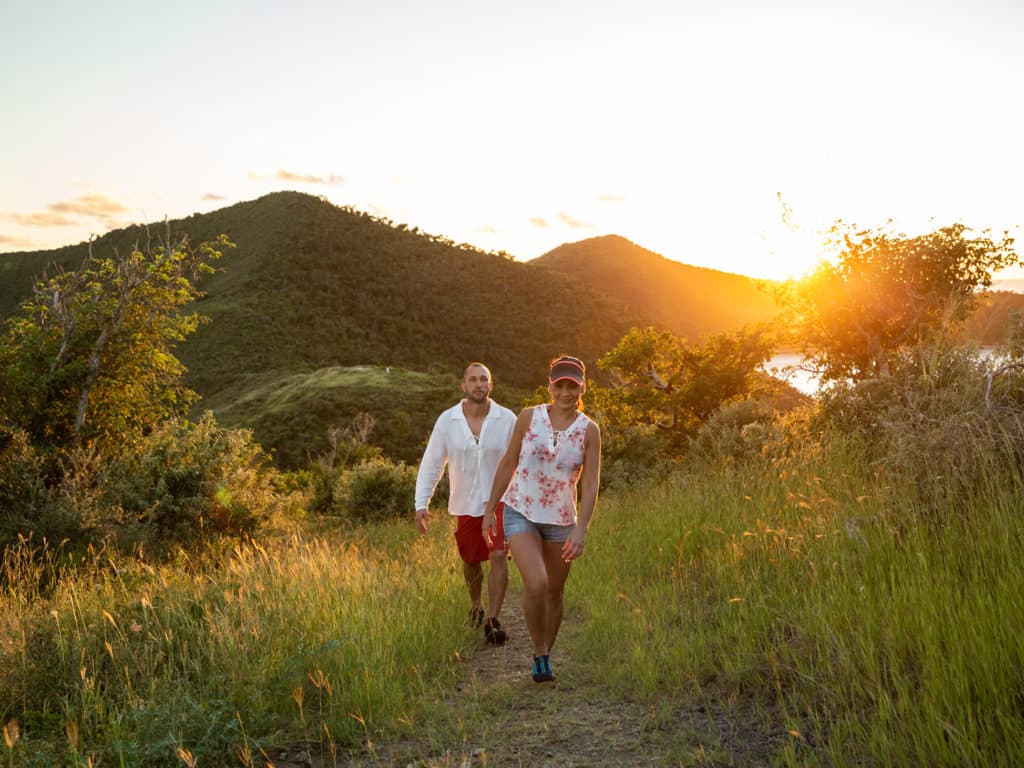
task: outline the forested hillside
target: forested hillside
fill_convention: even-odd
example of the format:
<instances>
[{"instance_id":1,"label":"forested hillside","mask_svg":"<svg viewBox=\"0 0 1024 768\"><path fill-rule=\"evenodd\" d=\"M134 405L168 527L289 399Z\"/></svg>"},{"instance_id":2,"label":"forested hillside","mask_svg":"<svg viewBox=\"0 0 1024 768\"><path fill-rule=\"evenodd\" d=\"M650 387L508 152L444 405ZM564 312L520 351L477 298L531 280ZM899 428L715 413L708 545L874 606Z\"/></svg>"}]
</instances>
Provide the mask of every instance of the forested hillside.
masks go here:
<instances>
[{"instance_id":1,"label":"forested hillside","mask_svg":"<svg viewBox=\"0 0 1024 768\"><path fill-rule=\"evenodd\" d=\"M620 236L609 235L562 245L536 259L532 263L574 276L637 311L652 317L656 324L692 341L702 333L717 333L735 330L747 324L772 320L778 310L770 292L770 281L758 281L748 277L685 264L669 259L635 244Z\"/></svg>"},{"instance_id":2,"label":"forested hillside","mask_svg":"<svg viewBox=\"0 0 1024 768\"><path fill-rule=\"evenodd\" d=\"M573 278L425 234L302 194L284 192L170 223L172 234L187 233L194 243L225 233L238 247L225 250L214 275L200 285L207 294L197 308L212 320L178 347L177 354L190 370L185 382L204 397L197 410L209 407L223 411L232 425L264 423L268 414L236 407L240 400L273 410L274 435L257 430L257 437L276 449L288 442L292 458L322 445L325 428L358 412L361 393L323 385L335 378L310 376L300 380L306 389L296 394L294 375L347 366L402 368L435 374L437 390L458 394L453 373L469 360L487 360L502 384L526 390L541 382L549 359L560 352L573 352L592 362L610 348L632 324L650 322ZM7 316L29 292L33 278L51 263L73 270L87 256L87 244L50 251L6 255L0 261L3 284L0 312ZM394 390L387 399L377 392L367 393L380 426L373 440L394 449L399 440L414 454L436 414L422 414ZM114 231L92 243L93 252L101 256L165 234L164 224ZM250 390L268 391L268 385L289 380L289 397L245 398ZM400 418L402 435L386 433L394 412L411 413L412 423ZM293 421L303 424L303 433L289 436L279 428ZM309 425L311 411L324 423Z\"/></svg>"},{"instance_id":3,"label":"forested hillside","mask_svg":"<svg viewBox=\"0 0 1024 768\"><path fill-rule=\"evenodd\" d=\"M203 397L194 415L211 408L226 425L254 427L257 439L292 467L326 446L326 430L366 410L376 418L372 441L396 458L415 459L439 407L458 396L456 372L468 360L481 359L491 364L499 384L498 395L511 406L543 380L546 362L555 354L572 351L591 363L611 349L631 326L657 325L695 342L700 334L734 330L748 323L770 320L776 308L769 292L755 279L674 262L614 235L563 245L531 262L522 263L301 194L284 192L169 223L172 237L186 232L194 243L226 233L238 247L225 250L216 273L200 284L206 295L197 308L212 320L175 350L189 370L185 382ZM7 316L29 294L33 279L46 270L78 268L89 251L85 243L54 250L0 255L0 315ZM1009 313L1024 301L1024 296L996 293L968 326L968 334L989 345L1005 340ZM93 253L101 257L166 235L165 224L112 231L92 244Z\"/></svg>"}]
</instances>

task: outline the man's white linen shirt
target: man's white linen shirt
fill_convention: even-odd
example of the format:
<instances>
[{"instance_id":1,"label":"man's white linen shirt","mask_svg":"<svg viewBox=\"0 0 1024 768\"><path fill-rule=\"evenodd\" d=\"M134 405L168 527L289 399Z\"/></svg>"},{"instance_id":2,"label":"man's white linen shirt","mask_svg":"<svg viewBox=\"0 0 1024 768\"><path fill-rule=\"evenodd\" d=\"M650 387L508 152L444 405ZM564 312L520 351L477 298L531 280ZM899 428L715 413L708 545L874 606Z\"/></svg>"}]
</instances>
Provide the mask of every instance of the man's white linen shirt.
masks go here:
<instances>
[{"instance_id":1,"label":"man's white linen shirt","mask_svg":"<svg viewBox=\"0 0 1024 768\"><path fill-rule=\"evenodd\" d=\"M443 412L436 421L418 470L415 495L416 510L427 508L447 462L449 475L449 493L448 510L450 514L481 517L489 497L498 463L504 455L512 435L516 420L515 413L491 400L489 410L481 426L479 437L473 435L463 412L463 402L459 403Z\"/></svg>"}]
</instances>

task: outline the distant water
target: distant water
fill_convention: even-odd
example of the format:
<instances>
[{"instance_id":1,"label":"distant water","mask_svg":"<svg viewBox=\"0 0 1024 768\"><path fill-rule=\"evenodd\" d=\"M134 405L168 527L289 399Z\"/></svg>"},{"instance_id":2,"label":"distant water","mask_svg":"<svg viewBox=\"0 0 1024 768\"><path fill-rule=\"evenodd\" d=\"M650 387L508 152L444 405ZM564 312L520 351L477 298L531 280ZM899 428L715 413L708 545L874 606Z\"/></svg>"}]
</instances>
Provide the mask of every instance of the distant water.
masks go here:
<instances>
[{"instance_id":1,"label":"distant water","mask_svg":"<svg viewBox=\"0 0 1024 768\"><path fill-rule=\"evenodd\" d=\"M786 381L797 390L809 395L817 394L820 384L819 378L811 373L800 370L784 373L783 369L790 365L799 367L801 360L801 355L793 353L784 353L773 356L763 367L766 372ZM988 346L979 350L979 354L983 357L990 357L994 356L994 350Z\"/></svg>"},{"instance_id":2,"label":"distant water","mask_svg":"<svg viewBox=\"0 0 1024 768\"><path fill-rule=\"evenodd\" d=\"M764 370L770 374L784 380L800 392L811 395L817 393L820 383L817 376L805 371L795 370L784 374L783 369L789 366L799 366L802 357L798 354L792 353L776 354L764 364Z\"/></svg>"},{"instance_id":3,"label":"distant water","mask_svg":"<svg viewBox=\"0 0 1024 768\"><path fill-rule=\"evenodd\" d=\"M1019 293L1024 293L1024 278L1009 278L1007 279L1000 279L994 280L992 288L994 290L1007 291Z\"/></svg>"}]
</instances>

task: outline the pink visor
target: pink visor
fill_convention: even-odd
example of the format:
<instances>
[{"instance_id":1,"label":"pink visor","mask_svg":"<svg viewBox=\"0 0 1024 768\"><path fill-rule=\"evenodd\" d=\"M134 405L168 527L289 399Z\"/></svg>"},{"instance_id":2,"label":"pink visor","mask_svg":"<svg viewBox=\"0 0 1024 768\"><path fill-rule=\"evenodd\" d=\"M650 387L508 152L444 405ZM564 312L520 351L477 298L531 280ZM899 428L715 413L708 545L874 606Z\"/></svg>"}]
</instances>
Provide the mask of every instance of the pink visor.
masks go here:
<instances>
[{"instance_id":1,"label":"pink visor","mask_svg":"<svg viewBox=\"0 0 1024 768\"><path fill-rule=\"evenodd\" d=\"M585 379L583 370L577 363L567 360L562 360L553 365L549 372L549 382L554 383L563 379L568 379L582 385Z\"/></svg>"}]
</instances>

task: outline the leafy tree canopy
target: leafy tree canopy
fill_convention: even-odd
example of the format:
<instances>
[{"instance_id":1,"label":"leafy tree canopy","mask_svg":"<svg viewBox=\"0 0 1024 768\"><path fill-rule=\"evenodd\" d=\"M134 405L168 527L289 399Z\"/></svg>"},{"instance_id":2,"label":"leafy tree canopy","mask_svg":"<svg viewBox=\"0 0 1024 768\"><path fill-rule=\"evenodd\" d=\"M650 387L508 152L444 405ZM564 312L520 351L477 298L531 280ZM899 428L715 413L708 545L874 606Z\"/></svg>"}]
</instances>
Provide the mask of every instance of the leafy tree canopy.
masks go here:
<instances>
[{"instance_id":1,"label":"leafy tree canopy","mask_svg":"<svg viewBox=\"0 0 1024 768\"><path fill-rule=\"evenodd\" d=\"M692 434L695 429L723 404L752 393L759 384L758 367L771 356L772 342L762 328L754 327L731 333L704 337L699 344L690 344L670 332L650 328L632 328L610 352L599 360L599 365L614 376L618 384L613 398L606 390L602 409L616 422L633 423L653 423L682 437Z\"/></svg>"},{"instance_id":2,"label":"leafy tree canopy","mask_svg":"<svg viewBox=\"0 0 1024 768\"><path fill-rule=\"evenodd\" d=\"M108 455L117 454L166 417L185 414L197 396L180 382L185 369L172 352L173 346L195 330L202 318L182 310L201 295L195 286L200 273L213 271L210 265L230 243L224 236L194 248L185 238L171 242L169 227L166 241L106 257L89 255L75 272L57 269L55 276L44 275L35 282L33 293L8 320L0 338L0 417L10 426L23 429L37 447L58 450L75 445L90 445Z\"/></svg>"},{"instance_id":3,"label":"leafy tree canopy","mask_svg":"<svg viewBox=\"0 0 1024 768\"><path fill-rule=\"evenodd\" d=\"M915 237L889 232L883 229L858 231L840 222L834 228L828 245L836 250L835 260L822 262L812 275L788 286L781 297L791 322L792 342L826 380L860 380L889 374L892 357L902 348L932 340L956 330L977 305L980 289L991 287L994 272L1020 262L1009 235L994 240L987 230L972 239L966 226L957 224Z\"/></svg>"}]
</instances>

